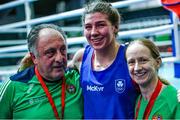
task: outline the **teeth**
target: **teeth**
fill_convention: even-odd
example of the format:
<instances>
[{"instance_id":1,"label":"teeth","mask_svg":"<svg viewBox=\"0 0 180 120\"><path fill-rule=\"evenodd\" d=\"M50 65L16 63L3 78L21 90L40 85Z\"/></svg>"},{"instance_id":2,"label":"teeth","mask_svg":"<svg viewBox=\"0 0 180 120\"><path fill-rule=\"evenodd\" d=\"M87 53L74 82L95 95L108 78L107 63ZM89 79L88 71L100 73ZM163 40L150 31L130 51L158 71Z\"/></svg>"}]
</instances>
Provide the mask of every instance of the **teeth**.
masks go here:
<instances>
[{"instance_id":1,"label":"teeth","mask_svg":"<svg viewBox=\"0 0 180 120\"><path fill-rule=\"evenodd\" d=\"M94 42L100 41L100 39L93 39Z\"/></svg>"},{"instance_id":2,"label":"teeth","mask_svg":"<svg viewBox=\"0 0 180 120\"><path fill-rule=\"evenodd\" d=\"M93 42L99 42L99 40L93 40Z\"/></svg>"},{"instance_id":3,"label":"teeth","mask_svg":"<svg viewBox=\"0 0 180 120\"><path fill-rule=\"evenodd\" d=\"M146 73L144 72L142 73L135 73L135 75L139 77L144 75Z\"/></svg>"},{"instance_id":4,"label":"teeth","mask_svg":"<svg viewBox=\"0 0 180 120\"><path fill-rule=\"evenodd\" d=\"M103 38L90 38L94 41L99 41Z\"/></svg>"}]
</instances>

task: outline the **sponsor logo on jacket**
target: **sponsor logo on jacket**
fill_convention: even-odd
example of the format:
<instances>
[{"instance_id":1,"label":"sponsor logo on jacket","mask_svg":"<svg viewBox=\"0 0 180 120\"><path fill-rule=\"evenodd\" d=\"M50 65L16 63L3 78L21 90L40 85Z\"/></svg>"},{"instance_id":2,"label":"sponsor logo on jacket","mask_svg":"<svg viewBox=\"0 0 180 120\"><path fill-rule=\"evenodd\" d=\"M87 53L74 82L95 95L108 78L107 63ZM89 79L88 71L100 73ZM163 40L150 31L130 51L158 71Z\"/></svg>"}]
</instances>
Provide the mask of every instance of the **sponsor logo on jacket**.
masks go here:
<instances>
[{"instance_id":1,"label":"sponsor logo on jacket","mask_svg":"<svg viewBox=\"0 0 180 120\"><path fill-rule=\"evenodd\" d=\"M95 86L97 85L91 86L92 85L87 85L86 90L89 91L96 92L100 92L104 90L104 87L100 86Z\"/></svg>"}]
</instances>

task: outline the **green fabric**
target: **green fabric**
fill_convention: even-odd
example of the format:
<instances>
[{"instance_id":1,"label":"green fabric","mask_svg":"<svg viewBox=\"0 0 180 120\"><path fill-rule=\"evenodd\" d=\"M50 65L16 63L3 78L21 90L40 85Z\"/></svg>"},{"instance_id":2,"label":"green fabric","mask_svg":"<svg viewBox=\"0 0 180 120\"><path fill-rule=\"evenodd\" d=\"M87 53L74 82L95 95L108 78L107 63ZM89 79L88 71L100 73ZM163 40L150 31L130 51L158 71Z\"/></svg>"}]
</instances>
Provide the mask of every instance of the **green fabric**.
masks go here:
<instances>
[{"instance_id":1,"label":"green fabric","mask_svg":"<svg viewBox=\"0 0 180 120\"><path fill-rule=\"evenodd\" d=\"M53 111L49 102L36 76L32 76L34 77L27 83L20 82L14 81L7 81L1 86L0 93L0 118L4 118L23 119L33 119L31 118L40 119L55 119L55 117ZM83 116L83 104L82 91L80 87L79 80L79 75L76 71L72 70L71 72L67 72L65 75L66 79L66 84L67 86L71 84L71 85L75 86L76 90L74 94L73 91L72 92L68 92L71 90L66 87L65 111L64 118L67 119L76 118L81 119ZM45 82L52 96L59 114L61 117L61 84L63 83L49 83Z\"/></svg>"},{"instance_id":2,"label":"green fabric","mask_svg":"<svg viewBox=\"0 0 180 120\"><path fill-rule=\"evenodd\" d=\"M177 96L177 90L173 87L170 85L167 86L167 87L163 89L163 90L158 97L155 102L148 119L156 118L160 117L158 118L167 119L180 119L180 103L178 103ZM142 97L141 103L138 116L137 119L142 119L144 114L145 109L148 103L149 102ZM137 100L137 102L140 98L140 95ZM137 104L136 102L136 106L137 108Z\"/></svg>"}]
</instances>

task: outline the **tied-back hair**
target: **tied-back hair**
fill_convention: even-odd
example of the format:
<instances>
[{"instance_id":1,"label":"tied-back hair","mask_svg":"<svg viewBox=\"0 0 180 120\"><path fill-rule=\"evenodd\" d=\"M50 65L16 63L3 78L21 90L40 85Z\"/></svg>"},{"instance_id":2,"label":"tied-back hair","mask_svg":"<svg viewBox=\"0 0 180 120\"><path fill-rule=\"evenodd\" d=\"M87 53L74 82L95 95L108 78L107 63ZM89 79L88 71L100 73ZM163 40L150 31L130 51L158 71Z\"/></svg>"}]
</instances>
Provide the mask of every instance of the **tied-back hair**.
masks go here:
<instances>
[{"instance_id":1,"label":"tied-back hair","mask_svg":"<svg viewBox=\"0 0 180 120\"><path fill-rule=\"evenodd\" d=\"M166 85L170 85L170 82L167 80L159 76L158 75L159 80L164 84Z\"/></svg>"},{"instance_id":2,"label":"tied-back hair","mask_svg":"<svg viewBox=\"0 0 180 120\"><path fill-rule=\"evenodd\" d=\"M108 16L108 19L113 26L117 27L117 29L119 29L120 19L120 15L117 9L113 7L110 3L100 0L95 0L97 1L92 1L85 5L84 10L85 8L85 10L82 16L82 23L86 22L85 21L85 18L87 14L89 14L99 12ZM116 33L115 33L116 35L118 34Z\"/></svg>"},{"instance_id":3,"label":"tied-back hair","mask_svg":"<svg viewBox=\"0 0 180 120\"><path fill-rule=\"evenodd\" d=\"M139 43L143 45L149 49L151 54L154 59L161 58L159 48L150 40L145 38L141 38L136 40L130 42L130 44L129 42L126 49L127 51L127 48L135 43Z\"/></svg>"}]
</instances>

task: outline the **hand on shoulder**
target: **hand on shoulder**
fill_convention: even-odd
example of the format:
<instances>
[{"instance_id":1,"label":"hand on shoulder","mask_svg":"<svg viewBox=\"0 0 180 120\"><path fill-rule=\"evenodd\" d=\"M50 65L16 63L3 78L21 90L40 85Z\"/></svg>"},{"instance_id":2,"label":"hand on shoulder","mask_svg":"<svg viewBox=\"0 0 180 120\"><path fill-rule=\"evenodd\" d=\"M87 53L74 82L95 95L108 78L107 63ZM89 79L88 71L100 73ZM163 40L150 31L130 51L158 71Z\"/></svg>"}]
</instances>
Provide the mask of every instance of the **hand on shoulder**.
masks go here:
<instances>
[{"instance_id":1,"label":"hand on shoulder","mask_svg":"<svg viewBox=\"0 0 180 120\"><path fill-rule=\"evenodd\" d=\"M73 59L69 62L68 63L68 67L71 68L77 68L80 72L80 68L83 56L84 52L85 49L83 48L81 49L80 49L74 54Z\"/></svg>"},{"instance_id":2,"label":"hand on shoulder","mask_svg":"<svg viewBox=\"0 0 180 120\"><path fill-rule=\"evenodd\" d=\"M30 55L30 53L27 53L23 58L20 63L18 71L19 72L33 65L34 65Z\"/></svg>"}]
</instances>

